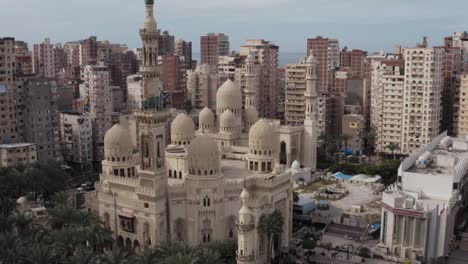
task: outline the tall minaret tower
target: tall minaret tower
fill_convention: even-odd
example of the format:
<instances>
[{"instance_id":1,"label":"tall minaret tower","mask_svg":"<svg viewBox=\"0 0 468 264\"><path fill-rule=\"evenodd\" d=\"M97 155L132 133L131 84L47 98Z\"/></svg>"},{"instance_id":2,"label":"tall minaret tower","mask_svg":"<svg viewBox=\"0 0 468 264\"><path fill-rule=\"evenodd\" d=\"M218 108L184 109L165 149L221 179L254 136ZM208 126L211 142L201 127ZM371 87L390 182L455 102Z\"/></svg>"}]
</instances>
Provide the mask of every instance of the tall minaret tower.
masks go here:
<instances>
[{"instance_id":1,"label":"tall minaret tower","mask_svg":"<svg viewBox=\"0 0 468 264\"><path fill-rule=\"evenodd\" d=\"M246 78L246 87L244 91L245 93L245 108L251 107L255 109L257 109L257 102L256 98L257 88L257 72L255 68L255 60L253 55L249 54L246 59L245 80Z\"/></svg>"},{"instance_id":2,"label":"tall minaret tower","mask_svg":"<svg viewBox=\"0 0 468 264\"><path fill-rule=\"evenodd\" d=\"M306 167L311 168L312 172L316 170L316 155L318 126L317 121L317 100L318 96L317 89L317 61L313 55L311 55L307 58L306 65L307 63L306 82L306 90L305 95L306 105L304 125L303 166Z\"/></svg>"},{"instance_id":3,"label":"tall minaret tower","mask_svg":"<svg viewBox=\"0 0 468 264\"><path fill-rule=\"evenodd\" d=\"M242 202L242 206L239 212L239 219L237 224L238 234L237 264L252 264L256 263L255 260L255 250L254 252L255 244L255 232L256 232L254 224L253 212L249 209L248 204L250 196L245 186L240 196Z\"/></svg>"},{"instance_id":4,"label":"tall minaret tower","mask_svg":"<svg viewBox=\"0 0 468 264\"><path fill-rule=\"evenodd\" d=\"M141 110L134 113L134 117L136 121L137 127L139 154L139 173L140 183L145 186L154 190L151 195L151 199L156 201L155 209L156 223L160 230L152 235L156 238L156 243L170 239L169 228L169 219L167 183L167 179L165 167L165 148L167 140L166 129L166 124L171 115L166 109L163 109L161 94L162 87L160 79L160 70L158 64L158 40L159 36L157 28L157 24L153 14L153 10L154 0L145 0L145 17L144 24L140 31L143 47L143 58L140 67L140 71L143 81L143 106ZM167 230L167 232L162 232L161 230Z\"/></svg>"},{"instance_id":5,"label":"tall minaret tower","mask_svg":"<svg viewBox=\"0 0 468 264\"><path fill-rule=\"evenodd\" d=\"M143 45L142 50L143 54L140 66L140 73L143 79L143 109L156 109L161 107L162 101L160 96L161 92L160 77L160 70L158 64L158 43L159 35L156 21L153 14L153 10L154 0L145 0L146 5L144 25L140 30L140 35Z\"/></svg>"}]
</instances>

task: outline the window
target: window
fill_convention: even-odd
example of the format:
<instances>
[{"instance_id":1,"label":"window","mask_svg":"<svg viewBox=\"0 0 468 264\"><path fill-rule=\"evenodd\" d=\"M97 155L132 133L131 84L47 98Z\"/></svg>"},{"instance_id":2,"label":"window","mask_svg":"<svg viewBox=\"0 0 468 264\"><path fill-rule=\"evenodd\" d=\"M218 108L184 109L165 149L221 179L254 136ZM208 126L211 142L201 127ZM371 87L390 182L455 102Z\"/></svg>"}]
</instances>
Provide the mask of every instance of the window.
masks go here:
<instances>
[{"instance_id":1,"label":"window","mask_svg":"<svg viewBox=\"0 0 468 264\"><path fill-rule=\"evenodd\" d=\"M123 230L128 232L133 233L135 232L134 227L134 218L125 217L123 216L119 216L120 224L120 228Z\"/></svg>"},{"instance_id":2,"label":"window","mask_svg":"<svg viewBox=\"0 0 468 264\"><path fill-rule=\"evenodd\" d=\"M149 208L149 204L148 203L144 203L144 208Z\"/></svg>"}]
</instances>

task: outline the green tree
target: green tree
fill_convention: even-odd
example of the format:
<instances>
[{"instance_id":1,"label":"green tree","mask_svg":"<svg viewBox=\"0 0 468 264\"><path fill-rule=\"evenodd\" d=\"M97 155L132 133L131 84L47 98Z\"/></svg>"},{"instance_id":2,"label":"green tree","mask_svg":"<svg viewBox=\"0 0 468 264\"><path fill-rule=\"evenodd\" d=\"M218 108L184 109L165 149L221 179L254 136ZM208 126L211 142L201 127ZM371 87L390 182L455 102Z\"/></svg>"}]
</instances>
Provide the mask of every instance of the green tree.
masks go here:
<instances>
[{"instance_id":1,"label":"green tree","mask_svg":"<svg viewBox=\"0 0 468 264\"><path fill-rule=\"evenodd\" d=\"M237 242L234 240L226 240L228 241L224 241L220 242L221 241L210 243L209 248L219 253L223 263L228 264L233 264L237 263L236 259L237 255L236 254L237 246Z\"/></svg>"},{"instance_id":2,"label":"green tree","mask_svg":"<svg viewBox=\"0 0 468 264\"><path fill-rule=\"evenodd\" d=\"M299 193L297 191L293 191L293 202L296 203L300 200Z\"/></svg>"},{"instance_id":3,"label":"green tree","mask_svg":"<svg viewBox=\"0 0 468 264\"><path fill-rule=\"evenodd\" d=\"M56 264L61 263L61 261L54 247L49 247L51 246L46 244L40 243L36 243L29 247L23 249L28 251L24 253L24 263L31 264Z\"/></svg>"},{"instance_id":4,"label":"green tree","mask_svg":"<svg viewBox=\"0 0 468 264\"><path fill-rule=\"evenodd\" d=\"M107 252L106 254L102 256L101 263L106 264L131 264L130 260L133 258L131 254L127 251L117 247L112 250Z\"/></svg>"},{"instance_id":5,"label":"green tree","mask_svg":"<svg viewBox=\"0 0 468 264\"><path fill-rule=\"evenodd\" d=\"M279 210L276 210L271 214L266 215L264 214L260 217L259 224L259 232L267 237L267 263L271 263L272 253L274 245L278 245L284 223L284 218L282 214Z\"/></svg>"},{"instance_id":6,"label":"green tree","mask_svg":"<svg viewBox=\"0 0 468 264\"><path fill-rule=\"evenodd\" d=\"M341 137L341 139L344 143L346 152L344 153L347 155L348 155L347 151L348 149L348 145L349 139L350 141L352 137L350 136L352 135L346 134L342 134ZM341 146L340 149L341 151Z\"/></svg>"},{"instance_id":7,"label":"green tree","mask_svg":"<svg viewBox=\"0 0 468 264\"><path fill-rule=\"evenodd\" d=\"M365 149L368 156L368 161L370 165L371 158L377 137L377 135L374 128L370 128L370 130L364 133L363 138L364 149Z\"/></svg>"},{"instance_id":8,"label":"green tree","mask_svg":"<svg viewBox=\"0 0 468 264\"><path fill-rule=\"evenodd\" d=\"M142 253L143 254L135 255L132 261L133 264L153 264L157 263L157 257L154 251L146 247Z\"/></svg>"},{"instance_id":9,"label":"green tree","mask_svg":"<svg viewBox=\"0 0 468 264\"><path fill-rule=\"evenodd\" d=\"M100 260L101 256L96 254L95 252L85 249L81 248L79 248L74 255L70 257L67 263L70 264L96 264L100 263Z\"/></svg>"},{"instance_id":10,"label":"green tree","mask_svg":"<svg viewBox=\"0 0 468 264\"><path fill-rule=\"evenodd\" d=\"M200 248L197 255L197 259L196 263L199 264L219 264L223 263L221 256L217 251L207 248Z\"/></svg>"},{"instance_id":11,"label":"green tree","mask_svg":"<svg viewBox=\"0 0 468 264\"><path fill-rule=\"evenodd\" d=\"M390 150L392 155L393 159L395 159L395 151L399 150L400 148L398 144L395 143L391 143L386 146L385 147L385 148Z\"/></svg>"}]
</instances>

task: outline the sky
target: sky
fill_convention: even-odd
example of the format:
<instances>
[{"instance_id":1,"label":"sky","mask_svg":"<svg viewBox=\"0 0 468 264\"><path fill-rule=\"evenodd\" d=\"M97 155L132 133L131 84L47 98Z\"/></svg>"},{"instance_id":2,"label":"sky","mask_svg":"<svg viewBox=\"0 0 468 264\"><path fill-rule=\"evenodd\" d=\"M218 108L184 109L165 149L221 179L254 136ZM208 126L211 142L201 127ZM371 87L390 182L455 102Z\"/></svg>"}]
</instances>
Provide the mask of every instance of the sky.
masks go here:
<instances>
[{"instance_id":1,"label":"sky","mask_svg":"<svg viewBox=\"0 0 468 264\"><path fill-rule=\"evenodd\" d=\"M456 31L468 30L468 20L466 14L468 7L468 0L155 0L155 14L159 29L167 30L177 38L181 38L193 42L194 53L199 52L199 36L209 32L222 32L229 36L232 49L238 50L245 40L261 38L272 41L280 46L280 52L305 52L307 37L321 36L339 39L341 47L357 48L371 51L392 51L396 44L412 47L424 36L429 37L429 44L440 45L444 36L451 35ZM9 36L32 43L39 43L43 38L50 37L53 43L79 40L95 34L99 40L108 40L115 43L123 43L132 48L141 46L138 30L142 24L144 17L144 0L0 0L0 37Z\"/></svg>"}]
</instances>

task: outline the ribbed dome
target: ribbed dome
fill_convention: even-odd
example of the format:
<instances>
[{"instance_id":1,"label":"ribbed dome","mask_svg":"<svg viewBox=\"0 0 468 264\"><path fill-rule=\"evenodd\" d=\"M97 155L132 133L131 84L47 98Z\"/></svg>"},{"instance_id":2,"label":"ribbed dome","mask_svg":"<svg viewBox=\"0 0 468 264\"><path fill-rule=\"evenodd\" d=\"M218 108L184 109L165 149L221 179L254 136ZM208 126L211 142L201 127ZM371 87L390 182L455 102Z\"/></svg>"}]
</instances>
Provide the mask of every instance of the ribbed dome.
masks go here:
<instances>
[{"instance_id":1,"label":"ribbed dome","mask_svg":"<svg viewBox=\"0 0 468 264\"><path fill-rule=\"evenodd\" d=\"M252 126L249 132L249 149L259 151L272 151L273 154L276 149L276 134L273 128L267 120L261 119Z\"/></svg>"},{"instance_id":2,"label":"ribbed dome","mask_svg":"<svg viewBox=\"0 0 468 264\"><path fill-rule=\"evenodd\" d=\"M133 153L133 145L132 143L129 129L125 126L120 124L115 124L112 128L108 130L104 138L104 147L106 159L108 157L130 157Z\"/></svg>"},{"instance_id":3,"label":"ribbed dome","mask_svg":"<svg viewBox=\"0 0 468 264\"><path fill-rule=\"evenodd\" d=\"M181 113L172 121L171 128L171 140L172 144L177 145L187 145L193 139L195 132L195 126L193 121L187 114L183 113Z\"/></svg>"},{"instance_id":4,"label":"ribbed dome","mask_svg":"<svg viewBox=\"0 0 468 264\"><path fill-rule=\"evenodd\" d=\"M244 117L245 122L248 126L252 126L254 124L258 121L258 113L256 109L252 107L247 107L245 110L244 114L245 118Z\"/></svg>"},{"instance_id":5,"label":"ribbed dome","mask_svg":"<svg viewBox=\"0 0 468 264\"><path fill-rule=\"evenodd\" d=\"M218 172L219 168L219 150L216 141L209 137L205 135L201 135L192 140L187 150L188 154L189 170L191 175L212 175Z\"/></svg>"},{"instance_id":6,"label":"ribbed dome","mask_svg":"<svg viewBox=\"0 0 468 264\"><path fill-rule=\"evenodd\" d=\"M215 124L215 116L213 112L207 107L205 107L199 114L199 127L201 131L209 131L214 128Z\"/></svg>"},{"instance_id":7,"label":"ribbed dome","mask_svg":"<svg viewBox=\"0 0 468 264\"><path fill-rule=\"evenodd\" d=\"M228 79L222 86L218 89L216 98L217 108L218 110L222 110L223 111L227 109L230 109L234 111L236 109L241 109L242 105L242 94L239 88L234 82Z\"/></svg>"}]
</instances>

